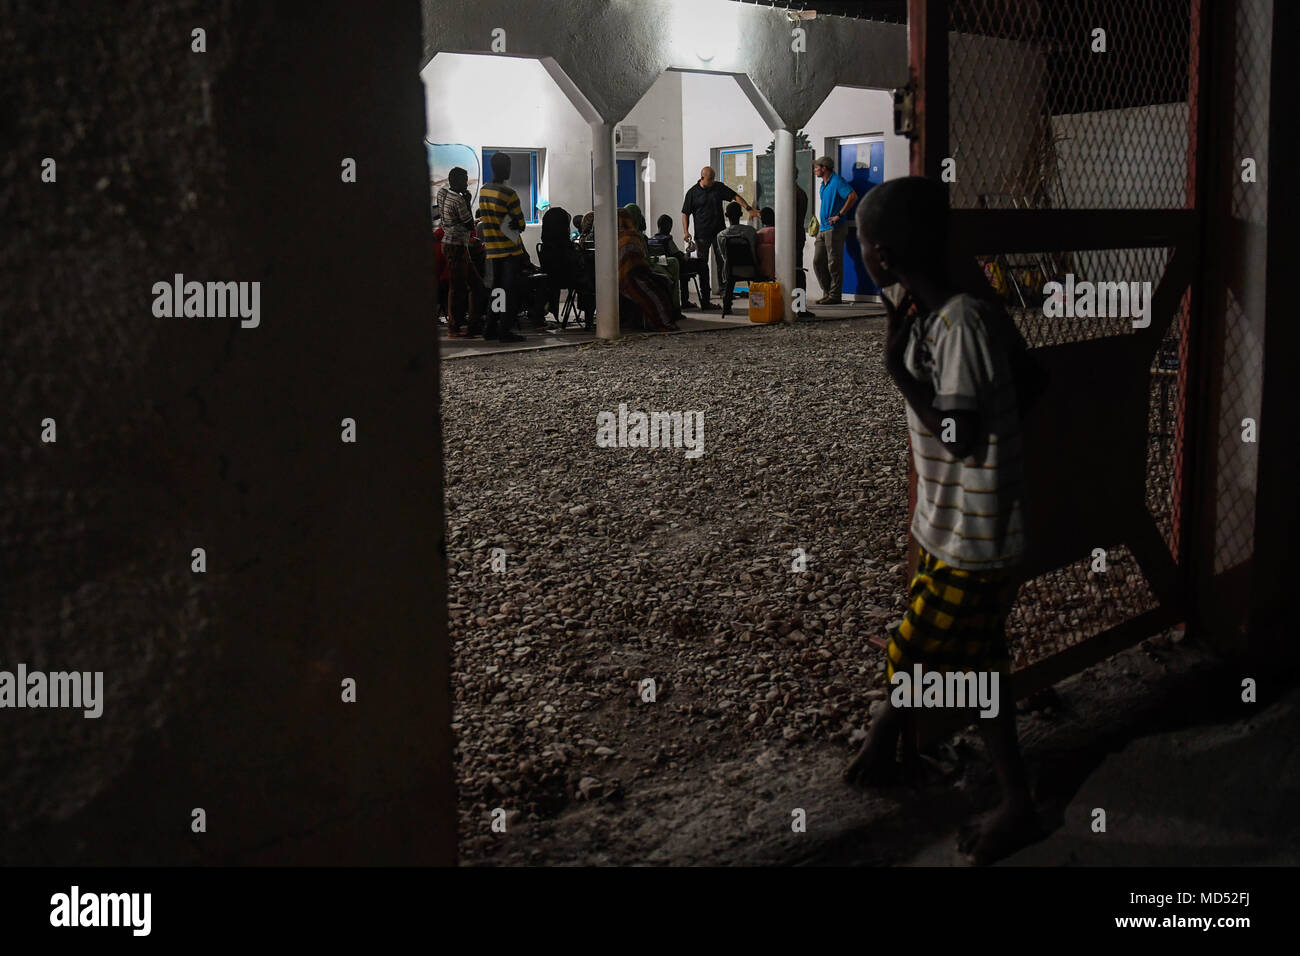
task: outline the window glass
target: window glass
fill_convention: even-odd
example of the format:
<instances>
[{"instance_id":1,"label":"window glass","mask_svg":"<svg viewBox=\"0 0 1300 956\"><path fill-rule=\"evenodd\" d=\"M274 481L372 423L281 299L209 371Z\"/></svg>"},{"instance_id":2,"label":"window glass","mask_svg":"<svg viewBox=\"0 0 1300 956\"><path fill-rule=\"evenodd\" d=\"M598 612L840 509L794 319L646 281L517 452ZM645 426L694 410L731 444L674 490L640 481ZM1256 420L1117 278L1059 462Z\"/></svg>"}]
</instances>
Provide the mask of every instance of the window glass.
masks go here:
<instances>
[{"instance_id":1,"label":"window glass","mask_svg":"<svg viewBox=\"0 0 1300 956\"><path fill-rule=\"evenodd\" d=\"M538 196L538 160L539 150L527 150L508 149L504 150L512 159L511 172L507 182L518 194L525 219L531 224L537 224L540 218L537 210ZM483 178L485 182L490 181L492 177L490 161L492 155L501 150L486 148L483 152Z\"/></svg>"}]
</instances>

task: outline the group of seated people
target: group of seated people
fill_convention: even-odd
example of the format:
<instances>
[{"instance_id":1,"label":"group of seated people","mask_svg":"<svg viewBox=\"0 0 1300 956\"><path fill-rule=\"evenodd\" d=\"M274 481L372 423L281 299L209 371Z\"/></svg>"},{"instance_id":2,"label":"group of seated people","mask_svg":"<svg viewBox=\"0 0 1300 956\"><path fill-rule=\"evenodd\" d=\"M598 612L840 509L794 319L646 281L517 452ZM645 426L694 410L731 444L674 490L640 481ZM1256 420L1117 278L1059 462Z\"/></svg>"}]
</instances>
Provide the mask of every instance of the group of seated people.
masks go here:
<instances>
[{"instance_id":1,"label":"group of seated people","mask_svg":"<svg viewBox=\"0 0 1300 956\"><path fill-rule=\"evenodd\" d=\"M656 330L674 330L684 308L694 308L689 299L690 280L695 277L709 278L701 258L693 258L678 246L672 235L673 218L662 214L656 222L658 231L648 240L645 234L646 223L638 205L629 204L619 211L619 293L638 307L645 327ZM729 226L714 239L715 251L723 267L724 285L729 285L733 275L731 267L732 247L728 240L740 236L749 245L749 255L736 274L748 281L774 278L775 272L775 217L772 208L765 208L758 214L761 224L759 229L740 223L742 211L738 203L732 202L724 209ZM709 254L709 250L698 250L701 257ZM589 227L590 219L584 219L583 225ZM723 300L729 302L729 293Z\"/></svg>"},{"instance_id":2,"label":"group of seated people","mask_svg":"<svg viewBox=\"0 0 1300 956\"><path fill-rule=\"evenodd\" d=\"M634 202L618 210L618 271L619 293L625 306L630 305L644 328L655 331L677 330L687 298L686 286L691 272L690 260L671 242L671 217L661 216L658 224L660 231L651 242L646 235L646 222L639 207ZM568 212L555 206L543 216L539 259L551 285L550 300L552 310L558 317L560 296L564 289L577 289L584 311L594 311L594 213L569 218Z\"/></svg>"},{"instance_id":3,"label":"group of seated people","mask_svg":"<svg viewBox=\"0 0 1300 956\"><path fill-rule=\"evenodd\" d=\"M706 275L699 258L692 258L673 238L673 217L661 214L656 223L657 231L651 238L646 235L646 220L635 202L618 210L618 277L620 297L648 331L675 331L685 309L693 309L689 292L691 277ZM566 291L576 292L577 311L585 314L585 323L589 328L594 317L594 213L571 217L562 207L549 207L542 217L537 267L525 268L525 280L535 273L538 293L521 310L530 316L535 329L544 331L547 312L559 323ZM752 268L745 271L747 281L774 277L775 234L773 209L760 210L760 229L741 223L742 207L733 201L724 209L729 225L715 239L716 254L726 268L729 238L740 237L747 241ZM484 248L480 236L471 235L470 247L472 298L485 303L489 294L484 277ZM449 261L443 250L444 231L440 225L435 234L440 303L446 306L451 279ZM458 338L484 334L473 322L453 332Z\"/></svg>"}]
</instances>

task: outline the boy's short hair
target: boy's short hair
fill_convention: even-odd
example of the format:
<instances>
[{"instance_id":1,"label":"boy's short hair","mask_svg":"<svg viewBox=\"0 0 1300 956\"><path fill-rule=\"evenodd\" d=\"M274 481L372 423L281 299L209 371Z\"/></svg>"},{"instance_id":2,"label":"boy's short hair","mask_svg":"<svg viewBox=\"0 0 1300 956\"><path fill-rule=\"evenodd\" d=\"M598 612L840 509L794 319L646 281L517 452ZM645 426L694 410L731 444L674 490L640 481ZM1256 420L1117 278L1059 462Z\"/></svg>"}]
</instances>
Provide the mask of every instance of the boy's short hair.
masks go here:
<instances>
[{"instance_id":1,"label":"boy's short hair","mask_svg":"<svg viewBox=\"0 0 1300 956\"><path fill-rule=\"evenodd\" d=\"M732 200L727 206L725 210L726 217L733 225L739 222L742 212L740 204Z\"/></svg>"},{"instance_id":2,"label":"boy's short hair","mask_svg":"<svg viewBox=\"0 0 1300 956\"><path fill-rule=\"evenodd\" d=\"M760 212L761 223L765 227L775 226L775 217L774 210L770 207L763 207Z\"/></svg>"},{"instance_id":3,"label":"boy's short hair","mask_svg":"<svg viewBox=\"0 0 1300 956\"><path fill-rule=\"evenodd\" d=\"M657 218L657 226L660 234L666 235L671 234L673 222L671 215L664 214Z\"/></svg>"},{"instance_id":4,"label":"boy's short hair","mask_svg":"<svg viewBox=\"0 0 1300 956\"><path fill-rule=\"evenodd\" d=\"M869 190L857 209L856 217L859 235L888 248L904 266L935 265L943 262L946 254L949 206L946 187L934 180L923 177L909 176L887 181Z\"/></svg>"},{"instance_id":5,"label":"boy's short hair","mask_svg":"<svg viewBox=\"0 0 1300 956\"><path fill-rule=\"evenodd\" d=\"M491 156L490 163L495 181L506 181L510 176L512 165L510 154L501 151L497 151Z\"/></svg>"}]
</instances>

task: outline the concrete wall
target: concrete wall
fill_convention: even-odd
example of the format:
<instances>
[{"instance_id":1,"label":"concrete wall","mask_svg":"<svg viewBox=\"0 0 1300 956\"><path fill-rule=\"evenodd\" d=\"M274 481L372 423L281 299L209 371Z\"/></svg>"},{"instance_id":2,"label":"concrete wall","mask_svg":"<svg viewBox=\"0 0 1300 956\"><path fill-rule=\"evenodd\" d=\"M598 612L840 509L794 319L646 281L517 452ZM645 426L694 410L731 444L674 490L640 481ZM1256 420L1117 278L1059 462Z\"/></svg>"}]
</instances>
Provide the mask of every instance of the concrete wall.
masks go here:
<instances>
[{"instance_id":1,"label":"concrete wall","mask_svg":"<svg viewBox=\"0 0 1300 956\"><path fill-rule=\"evenodd\" d=\"M1042 58L1033 45L1010 40L949 33L950 154L956 161L957 180L950 187L950 199L953 207L976 207L981 193L1008 193L1022 195L1031 190L1036 176L1026 175L1043 131L1041 118L1045 111L1044 68Z\"/></svg>"},{"instance_id":2,"label":"concrete wall","mask_svg":"<svg viewBox=\"0 0 1300 956\"><path fill-rule=\"evenodd\" d=\"M589 125L537 59L440 54L420 72L425 87L427 136L431 141L463 143L480 152L487 145L545 149L545 162L539 196L578 215L591 210L591 139ZM623 122L638 128L638 141L633 150L656 160L656 182L649 185L657 209L661 197L681 196L681 75L669 71L659 78Z\"/></svg>"},{"instance_id":3,"label":"concrete wall","mask_svg":"<svg viewBox=\"0 0 1300 956\"><path fill-rule=\"evenodd\" d=\"M635 151L646 152L655 160L655 181L649 184L649 201L643 209L652 233L657 215L671 213L677 222L686 183L695 181L683 179L682 164L684 137L683 114L683 75L672 70L660 76L622 124L637 127L638 141ZM680 224L673 230L680 239Z\"/></svg>"},{"instance_id":4,"label":"concrete wall","mask_svg":"<svg viewBox=\"0 0 1300 956\"><path fill-rule=\"evenodd\" d=\"M885 145L885 179L891 179L909 175L909 141L904 137L895 135L893 131L893 100L891 91L854 89L846 87L838 87L833 90L804 127L815 151L820 155L828 147L830 138L870 134L883 134ZM817 200L812 197L814 207Z\"/></svg>"},{"instance_id":5,"label":"concrete wall","mask_svg":"<svg viewBox=\"0 0 1300 956\"><path fill-rule=\"evenodd\" d=\"M1184 208L1186 204L1188 109L1186 101L1126 109L1058 115L1051 118L1056 147L1058 177L1051 194L1060 208L1085 209L1112 208Z\"/></svg>"},{"instance_id":6,"label":"concrete wall","mask_svg":"<svg viewBox=\"0 0 1300 956\"><path fill-rule=\"evenodd\" d=\"M425 85L428 137L435 142L460 142L479 150L489 144L546 149L543 196L574 213L590 210L590 134L586 122L537 59L440 54L420 73ZM680 236L679 214L685 189L697 180L700 167L709 162L711 148L749 144L760 155L774 136L734 76L667 70L655 82L622 122L638 129L637 151L656 159L656 181L650 185L649 222L665 212L674 216ZM886 178L907 174L907 139L893 135L892 99L888 91L835 88L815 112L804 129L819 154L830 137L882 132L886 138ZM447 90L468 91L460 97L446 95ZM807 240L807 256L811 256L811 239Z\"/></svg>"},{"instance_id":7,"label":"concrete wall","mask_svg":"<svg viewBox=\"0 0 1300 956\"><path fill-rule=\"evenodd\" d=\"M681 73L682 91L683 143L681 162L682 181L687 188L698 181L700 169L711 162L711 150L718 147L753 146L756 155L763 153L774 134L732 76L715 74ZM680 213L681 200L679 196L675 212Z\"/></svg>"},{"instance_id":8,"label":"concrete wall","mask_svg":"<svg viewBox=\"0 0 1300 956\"><path fill-rule=\"evenodd\" d=\"M448 863L455 857L436 336L421 111L420 6L411 0L369 8L325 0L310 15L256 4L169 4L28 6L4 23L7 55L0 57L0 129L9 162L0 190L0 305L5 335L0 364L0 668L103 671L105 700L99 720L66 709L0 711L0 861L7 864ZM230 318L155 318L151 286L178 273L189 279L262 282L260 326L246 329ZM357 420L357 444L339 441L344 416ZM191 29L206 29L208 53L191 53ZM357 160L358 183L341 183L342 158ZM341 680L357 680L357 704L341 702ZM193 547L207 549L207 573L191 571ZM41 420L56 420L57 443L41 442ZM206 810L207 832L191 832L192 809ZM41 182L43 158L56 160L57 181Z\"/></svg>"},{"instance_id":9,"label":"concrete wall","mask_svg":"<svg viewBox=\"0 0 1300 956\"><path fill-rule=\"evenodd\" d=\"M688 186L697 180L700 168L709 162L712 148L752 145L756 155L763 153L773 138L773 134L732 76L686 73L682 75L683 137L682 180ZM837 87L826 97L803 128L816 154L821 155L831 137L842 137L883 132L885 140L885 175L887 179L908 175L908 141L903 137L894 135L892 95L887 91ZM821 293L812 270L813 239L805 238L805 266L809 271L809 288L814 298ZM817 212L818 196L810 195L810 215Z\"/></svg>"},{"instance_id":10,"label":"concrete wall","mask_svg":"<svg viewBox=\"0 0 1300 956\"><path fill-rule=\"evenodd\" d=\"M785 10L724 0L569 0L563 7L540 0L425 0L425 61L439 52L492 52L493 30L505 30L506 52L514 56L549 57L572 85L586 119L620 122L667 68L745 74L752 98L770 121L801 128L835 85L888 89L907 82L906 27L827 16L792 24ZM804 31L802 52L794 52L796 25ZM706 33L712 40L710 50L702 50L697 38Z\"/></svg>"},{"instance_id":11,"label":"concrete wall","mask_svg":"<svg viewBox=\"0 0 1300 956\"><path fill-rule=\"evenodd\" d=\"M1050 194L1059 208L1086 209L1184 208L1186 202L1188 122L1188 106L1185 102L1118 110L1090 112L1052 116L1051 126L1055 142L1057 176ZM1075 259L1082 276L1097 281L1159 281L1168 260L1168 251L1160 249L1079 252Z\"/></svg>"},{"instance_id":12,"label":"concrete wall","mask_svg":"<svg viewBox=\"0 0 1300 956\"><path fill-rule=\"evenodd\" d=\"M425 86L427 135L430 141L466 144L480 154L484 147L503 146L546 149L540 196L572 210L579 200L584 212L590 206L590 138L588 125L537 60L443 54L432 60L420 74ZM484 182L492 177L489 170L483 170Z\"/></svg>"}]
</instances>

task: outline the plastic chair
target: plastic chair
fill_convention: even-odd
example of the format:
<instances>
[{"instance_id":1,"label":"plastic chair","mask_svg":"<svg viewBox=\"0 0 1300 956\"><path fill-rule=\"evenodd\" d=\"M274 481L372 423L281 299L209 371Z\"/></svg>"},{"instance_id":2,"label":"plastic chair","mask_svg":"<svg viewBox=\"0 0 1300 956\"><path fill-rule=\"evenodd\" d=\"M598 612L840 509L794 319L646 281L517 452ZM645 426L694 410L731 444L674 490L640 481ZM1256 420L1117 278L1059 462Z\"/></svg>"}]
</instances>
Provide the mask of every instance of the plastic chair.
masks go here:
<instances>
[{"instance_id":1,"label":"plastic chair","mask_svg":"<svg viewBox=\"0 0 1300 956\"><path fill-rule=\"evenodd\" d=\"M754 257L748 239L743 236L733 235L731 236L719 236L716 241L723 261L723 300L722 317L728 316L734 295L734 285L736 280L755 280L764 278Z\"/></svg>"}]
</instances>

